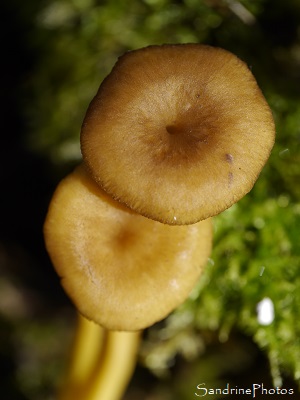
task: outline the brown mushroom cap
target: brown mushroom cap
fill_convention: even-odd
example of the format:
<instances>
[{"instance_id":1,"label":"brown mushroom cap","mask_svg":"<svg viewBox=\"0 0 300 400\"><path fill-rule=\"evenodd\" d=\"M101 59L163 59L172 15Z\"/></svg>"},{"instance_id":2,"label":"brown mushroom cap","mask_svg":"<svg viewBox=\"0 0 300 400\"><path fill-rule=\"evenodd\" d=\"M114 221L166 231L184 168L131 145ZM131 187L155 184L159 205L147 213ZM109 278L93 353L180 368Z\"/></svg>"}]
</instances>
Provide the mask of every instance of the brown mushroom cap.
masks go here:
<instances>
[{"instance_id":1,"label":"brown mushroom cap","mask_svg":"<svg viewBox=\"0 0 300 400\"><path fill-rule=\"evenodd\" d=\"M274 123L270 109L247 65L234 55L222 49L198 44L152 46L127 53L120 57L109 76L104 80L89 107L82 128L81 141L83 157L94 178L109 194L140 214L168 224L190 224L217 214L229 207L251 190L269 155L274 142Z\"/></svg>"},{"instance_id":2,"label":"brown mushroom cap","mask_svg":"<svg viewBox=\"0 0 300 400\"><path fill-rule=\"evenodd\" d=\"M211 221L207 220L190 226L175 226L165 225L141 216L119 203L111 199L87 174L82 165L60 183L53 196L45 222L44 231L46 246L55 268L61 279L62 285L81 313L86 317L111 330L140 330L163 318L186 299L198 279L211 251L212 232Z\"/></svg>"}]
</instances>

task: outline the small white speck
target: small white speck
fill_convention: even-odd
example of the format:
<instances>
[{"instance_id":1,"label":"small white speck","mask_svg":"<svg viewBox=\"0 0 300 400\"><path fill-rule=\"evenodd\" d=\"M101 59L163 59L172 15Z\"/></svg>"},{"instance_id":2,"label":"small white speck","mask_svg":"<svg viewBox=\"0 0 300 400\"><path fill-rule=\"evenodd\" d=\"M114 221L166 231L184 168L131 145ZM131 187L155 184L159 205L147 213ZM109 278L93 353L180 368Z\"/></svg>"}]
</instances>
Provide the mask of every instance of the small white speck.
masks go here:
<instances>
[{"instance_id":1,"label":"small white speck","mask_svg":"<svg viewBox=\"0 0 300 400\"><path fill-rule=\"evenodd\" d=\"M260 268L260 272L259 275L262 276L265 270L265 266L263 266Z\"/></svg>"},{"instance_id":2,"label":"small white speck","mask_svg":"<svg viewBox=\"0 0 300 400\"><path fill-rule=\"evenodd\" d=\"M284 149L279 152L279 156L282 158L289 156L290 152L291 151L287 148L285 149Z\"/></svg>"},{"instance_id":3,"label":"small white speck","mask_svg":"<svg viewBox=\"0 0 300 400\"><path fill-rule=\"evenodd\" d=\"M175 216L173 218L175 222L177 219L177 217Z\"/></svg>"},{"instance_id":4,"label":"small white speck","mask_svg":"<svg viewBox=\"0 0 300 400\"><path fill-rule=\"evenodd\" d=\"M266 297L257 304L257 316L258 322L262 325L269 325L273 322L274 318L274 306L272 301L270 298Z\"/></svg>"},{"instance_id":5,"label":"small white speck","mask_svg":"<svg viewBox=\"0 0 300 400\"><path fill-rule=\"evenodd\" d=\"M178 283L176 279L172 279L170 282L170 286L175 289L177 290L179 287Z\"/></svg>"},{"instance_id":6,"label":"small white speck","mask_svg":"<svg viewBox=\"0 0 300 400\"><path fill-rule=\"evenodd\" d=\"M181 256L179 257L183 260L187 259L188 255L188 251L182 251L179 256Z\"/></svg>"}]
</instances>

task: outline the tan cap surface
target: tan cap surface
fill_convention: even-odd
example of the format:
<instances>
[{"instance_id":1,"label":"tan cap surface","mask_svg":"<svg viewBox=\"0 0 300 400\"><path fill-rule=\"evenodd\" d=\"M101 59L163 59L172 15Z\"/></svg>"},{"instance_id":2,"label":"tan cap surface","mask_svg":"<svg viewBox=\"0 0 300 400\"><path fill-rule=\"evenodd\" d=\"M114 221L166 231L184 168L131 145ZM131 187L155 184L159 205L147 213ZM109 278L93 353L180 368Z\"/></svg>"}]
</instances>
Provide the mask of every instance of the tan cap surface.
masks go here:
<instances>
[{"instance_id":1,"label":"tan cap surface","mask_svg":"<svg viewBox=\"0 0 300 400\"><path fill-rule=\"evenodd\" d=\"M190 226L175 226L165 225L139 215L110 198L88 175L81 165L58 185L50 205L44 228L46 246L55 268L61 279L62 285L80 312L86 317L111 330L140 330L163 318L186 299L198 279L211 251L212 233L211 221L207 220Z\"/></svg>"},{"instance_id":2,"label":"tan cap surface","mask_svg":"<svg viewBox=\"0 0 300 400\"><path fill-rule=\"evenodd\" d=\"M109 194L140 214L168 224L190 224L217 214L229 207L250 191L267 159L273 146L275 130L271 111L247 65L234 55L222 49L196 44L154 46L127 53L120 58L110 74L101 85L87 112L82 128L81 141L83 157L94 178Z\"/></svg>"}]
</instances>

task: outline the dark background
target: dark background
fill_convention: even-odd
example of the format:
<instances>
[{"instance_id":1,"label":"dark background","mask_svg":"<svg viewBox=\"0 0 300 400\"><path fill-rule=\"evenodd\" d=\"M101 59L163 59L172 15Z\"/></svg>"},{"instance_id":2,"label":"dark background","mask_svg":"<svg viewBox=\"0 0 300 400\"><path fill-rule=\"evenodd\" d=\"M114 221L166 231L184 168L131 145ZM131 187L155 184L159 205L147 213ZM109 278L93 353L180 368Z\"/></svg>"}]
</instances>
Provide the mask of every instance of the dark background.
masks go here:
<instances>
[{"instance_id":1,"label":"dark background","mask_svg":"<svg viewBox=\"0 0 300 400\"><path fill-rule=\"evenodd\" d=\"M220 388L227 382L243 387L262 382L270 388L282 375L284 387L293 387L296 392L300 360L298 290L299 253L300 101L300 5L298 1L174 1L129 1L125 3L102 1L24 1L12 0L1 5L1 116L0 175L1 192L0 203L0 385L3 399L53 399L56 387L61 379L76 320L76 313L60 286L43 244L42 226L55 185L79 162L80 154L78 141L81 122L87 106L104 76L108 73L118 56L127 50L157 43L198 42L223 47L233 52L246 61L256 77L273 111L277 128L276 146L254 192L231 214L221 217L215 242L214 265L218 265L209 274L217 286L203 288L204 294L183 309L206 316L172 333L167 340L162 340L159 332L169 326L166 320L144 333L144 348L150 353L162 348L167 360L162 369L147 364L145 353L141 352L139 367L129 388L128 399L162 400L194 398L195 384L205 381ZM261 265L276 264L276 273L251 292L241 284L235 286L224 277L222 266L225 261L227 271L232 271L231 259L237 260L243 278L251 282L252 259L261 259ZM264 295L273 298L278 317L273 326L262 331L256 320L255 305ZM200 339L202 348L190 359L173 344L172 340L179 332ZM265 232L259 231L254 213L269 223ZM232 230L229 226L238 216L242 225ZM226 325L231 325L225 340L219 340ZM246 242L246 247L240 247L240 241Z\"/></svg>"}]
</instances>

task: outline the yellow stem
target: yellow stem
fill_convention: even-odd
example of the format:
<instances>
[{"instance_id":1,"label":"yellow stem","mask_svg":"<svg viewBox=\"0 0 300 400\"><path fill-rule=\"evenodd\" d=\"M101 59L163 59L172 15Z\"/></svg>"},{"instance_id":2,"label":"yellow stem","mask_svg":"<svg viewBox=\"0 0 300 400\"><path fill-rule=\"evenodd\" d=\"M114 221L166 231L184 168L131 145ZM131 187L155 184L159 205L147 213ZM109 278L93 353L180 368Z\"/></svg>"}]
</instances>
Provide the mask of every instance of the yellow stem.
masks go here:
<instances>
[{"instance_id":1,"label":"yellow stem","mask_svg":"<svg viewBox=\"0 0 300 400\"><path fill-rule=\"evenodd\" d=\"M79 314L78 316L77 327L70 359L68 371L64 380L62 389L59 395L59 400L65 400L84 399L84 393L89 382L98 364L101 353L105 343L105 330L98 325L88 320Z\"/></svg>"},{"instance_id":2,"label":"yellow stem","mask_svg":"<svg viewBox=\"0 0 300 400\"><path fill-rule=\"evenodd\" d=\"M85 400L120 400L125 390L135 368L137 353L140 341L140 332L126 332L108 331L104 357L96 373L96 376L91 385L85 394Z\"/></svg>"},{"instance_id":3,"label":"yellow stem","mask_svg":"<svg viewBox=\"0 0 300 400\"><path fill-rule=\"evenodd\" d=\"M69 369L61 391L58 398L60 400L120 400L133 373L136 362L136 358L140 340L140 332L126 332L108 331L79 315L78 320L78 325L72 352L71 360Z\"/></svg>"}]
</instances>

